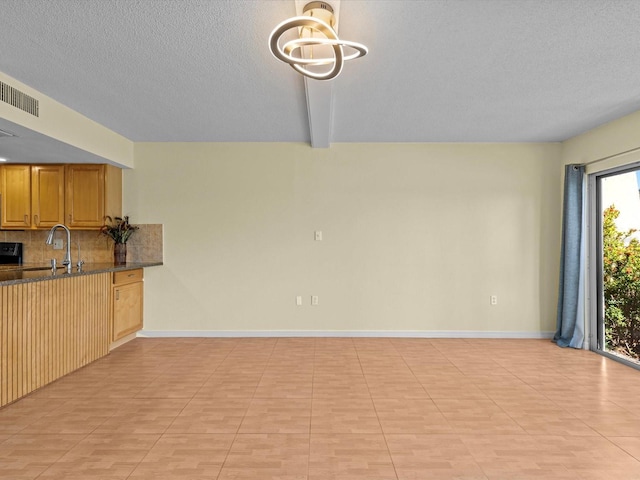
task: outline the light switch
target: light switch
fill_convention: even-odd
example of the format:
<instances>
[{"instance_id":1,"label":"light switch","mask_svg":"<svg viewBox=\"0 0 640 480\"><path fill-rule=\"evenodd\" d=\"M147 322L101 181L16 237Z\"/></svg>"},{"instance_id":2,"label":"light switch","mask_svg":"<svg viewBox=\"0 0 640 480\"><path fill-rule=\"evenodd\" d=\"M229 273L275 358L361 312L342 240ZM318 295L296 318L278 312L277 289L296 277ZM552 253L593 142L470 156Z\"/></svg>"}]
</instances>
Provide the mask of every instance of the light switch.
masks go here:
<instances>
[{"instance_id":1,"label":"light switch","mask_svg":"<svg viewBox=\"0 0 640 480\"><path fill-rule=\"evenodd\" d=\"M315 231L314 236L315 241L322 241L322 231Z\"/></svg>"},{"instance_id":2,"label":"light switch","mask_svg":"<svg viewBox=\"0 0 640 480\"><path fill-rule=\"evenodd\" d=\"M53 245L53 249L55 250L59 250L63 249L63 239L54 239Z\"/></svg>"},{"instance_id":3,"label":"light switch","mask_svg":"<svg viewBox=\"0 0 640 480\"><path fill-rule=\"evenodd\" d=\"M302 304L302 296L298 295L300 296L296 296L296 304L297 306L301 306Z\"/></svg>"}]
</instances>

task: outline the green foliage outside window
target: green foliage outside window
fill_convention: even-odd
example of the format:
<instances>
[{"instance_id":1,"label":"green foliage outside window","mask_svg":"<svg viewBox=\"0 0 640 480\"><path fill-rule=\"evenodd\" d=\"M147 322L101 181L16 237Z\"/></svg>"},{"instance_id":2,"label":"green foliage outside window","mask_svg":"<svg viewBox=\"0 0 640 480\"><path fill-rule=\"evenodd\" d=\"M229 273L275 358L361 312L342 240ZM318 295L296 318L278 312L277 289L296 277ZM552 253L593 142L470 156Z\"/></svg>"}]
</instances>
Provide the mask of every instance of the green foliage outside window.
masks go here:
<instances>
[{"instance_id":1,"label":"green foliage outside window","mask_svg":"<svg viewBox=\"0 0 640 480\"><path fill-rule=\"evenodd\" d=\"M636 230L629 230L623 233L617 229L615 222L620 213L613 204L604 211L603 228L603 279L604 301L604 319L606 350L632 358L636 361L640 361L640 242L632 236Z\"/></svg>"}]
</instances>

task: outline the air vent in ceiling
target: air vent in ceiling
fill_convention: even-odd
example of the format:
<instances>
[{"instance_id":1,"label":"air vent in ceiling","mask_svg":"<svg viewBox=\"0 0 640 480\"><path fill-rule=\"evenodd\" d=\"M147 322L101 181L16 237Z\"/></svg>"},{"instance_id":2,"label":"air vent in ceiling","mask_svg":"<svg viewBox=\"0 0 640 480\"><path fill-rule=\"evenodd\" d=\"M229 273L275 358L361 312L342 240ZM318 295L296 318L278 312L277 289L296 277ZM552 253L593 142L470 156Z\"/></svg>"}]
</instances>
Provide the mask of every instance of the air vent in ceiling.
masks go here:
<instances>
[{"instance_id":1,"label":"air vent in ceiling","mask_svg":"<svg viewBox=\"0 0 640 480\"><path fill-rule=\"evenodd\" d=\"M34 116L39 117L39 101L32 97L1 81L0 82L0 101L7 103Z\"/></svg>"}]
</instances>

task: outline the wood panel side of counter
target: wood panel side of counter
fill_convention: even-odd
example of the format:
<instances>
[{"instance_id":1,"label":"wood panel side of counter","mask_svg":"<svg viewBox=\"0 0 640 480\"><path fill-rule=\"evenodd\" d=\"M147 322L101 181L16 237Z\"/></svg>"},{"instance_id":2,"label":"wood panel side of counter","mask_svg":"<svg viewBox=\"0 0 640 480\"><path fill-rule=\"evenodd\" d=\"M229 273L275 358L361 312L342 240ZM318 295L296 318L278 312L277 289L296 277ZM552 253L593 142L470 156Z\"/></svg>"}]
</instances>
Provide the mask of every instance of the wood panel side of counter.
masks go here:
<instances>
[{"instance_id":1,"label":"wood panel side of counter","mask_svg":"<svg viewBox=\"0 0 640 480\"><path fill-rule=\"evenodd\" d=\"M6 405L51 382L107 354L110 338L108 326L110 302L111 273L65 277L44 281L0 286L0 314L2 322L0 326L0 406Z\"/></svg>"}]
</instances>

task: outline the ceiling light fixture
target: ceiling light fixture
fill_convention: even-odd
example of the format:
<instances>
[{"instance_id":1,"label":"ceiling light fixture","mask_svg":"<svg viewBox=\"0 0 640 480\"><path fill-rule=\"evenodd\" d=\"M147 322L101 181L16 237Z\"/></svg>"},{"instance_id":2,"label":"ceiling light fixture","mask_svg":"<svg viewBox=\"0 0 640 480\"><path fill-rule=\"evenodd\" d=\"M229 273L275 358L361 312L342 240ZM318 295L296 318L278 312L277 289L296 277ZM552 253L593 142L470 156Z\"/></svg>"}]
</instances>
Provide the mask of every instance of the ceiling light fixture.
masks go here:
<instances>
[{"instance_id":1,"label":"ceiling light fixture","mask_svg":"<svg viewBox=\"0 0 640 480\"><path fill-rule=\"evenodd\" d=\"M303 15L290 18L277 25L270 35L269 46L273 55L280 60L288 64L299 73L313 79L320 80L329 80L338 76L342 69L345 61L353 59L366 55L368 51L367 47L359 43L339 39L334 27L338 23L333 9L328 3L321 1L314 1L307 4L303 9ZM298 29L298 36L281 44L282 37L285 33L294 28ZM321 67L331 65L329 69L319 72L310 69L317 67ZM345 55L344 48L353 50L351 54Z\"/></svg>"}]
</instances>

